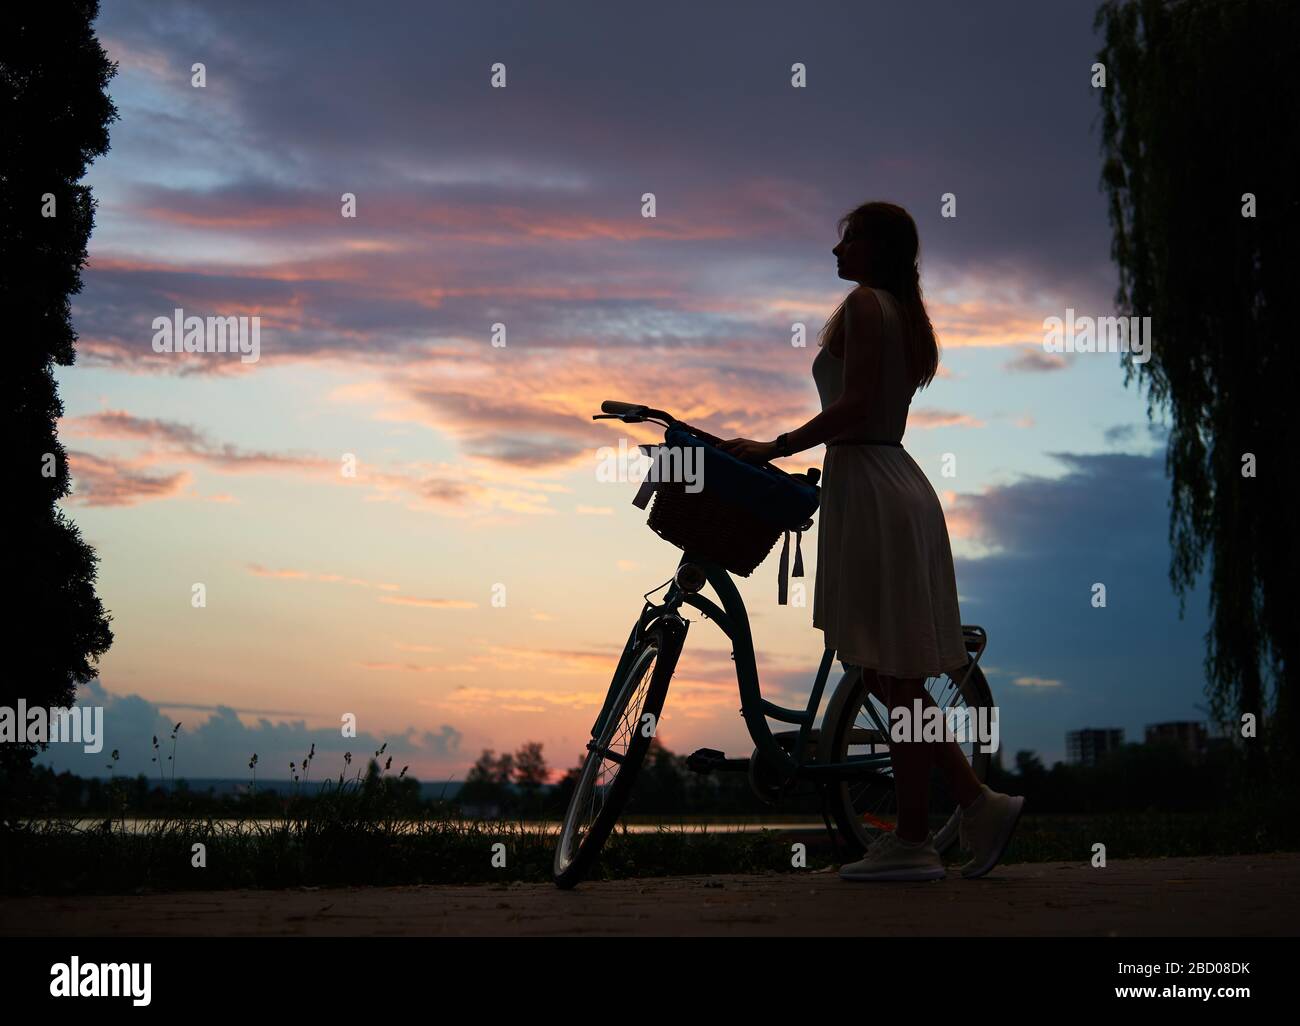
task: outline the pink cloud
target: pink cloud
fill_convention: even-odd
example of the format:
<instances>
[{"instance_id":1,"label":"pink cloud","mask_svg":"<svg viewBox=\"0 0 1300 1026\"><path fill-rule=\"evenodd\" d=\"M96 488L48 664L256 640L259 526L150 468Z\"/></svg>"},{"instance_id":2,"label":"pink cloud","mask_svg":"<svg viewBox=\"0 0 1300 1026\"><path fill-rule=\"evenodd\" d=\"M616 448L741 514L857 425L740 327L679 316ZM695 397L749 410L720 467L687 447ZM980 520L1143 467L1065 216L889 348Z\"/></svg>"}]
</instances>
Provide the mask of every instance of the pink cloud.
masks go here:
<instances>
[{"instance_id":1,"label":"pink cloud","mask_svg":"<svg viewBox=\"0 0 1300 1026\"><path fill-rule=\"evenodd\" d=\"M73 479L73 491L68 501L75 504L96 507L132 506L144 501L177 497L190 484L191 476L187 472L179 471L171 474L153 475L141 471L125 463L79 451L70 451L68 455L70 469Z\"/></svg>"},{"instance_id":2,"label":"pink cloud","mask_svg":"<svg viewBox=\"0 0 1300 1026\"><path fill-rule=\"evenodd\" d=\"M390 604L422 607L429 608L476 608L478 604L472 601L436 598L423 598L404 596L384 596L380 601Z\"/></svg>"},{"instance_id":3,"label":"pink cloud","mask_svg":"<svg viewBox=\"0 0 1300 1026\"><path fill-rule=\"evenodd\" d=\"M1007 371L1038 373L1064 370L1070 365L1063 355L1044 351L1041 347L1031 347L1025 347L1017 356L1003 364Z\"/></svg>"},{"instance_id":4,"label":"pink cloud","mask_svg":"<svg viewBox=\"0 0 1300 1026\"><path fill-rule=\"evenodd\" d=\"M945 427L967 427L976 428L985 426L985 422L970 415L949 411L922 408L911 410L908 417L908 428L931 429Z\"/></svg>"},{"instance_id":5,"label":"pink cloud","mask_svg":"<svg viewBox=\"0 0 1300 1026\"><path fill-rule=\"evenodd\" d=\"M357 587L387 591L400 591L400 586L394 584L375 582L334 573L316 573L292 569L270 569L257 564L248 564L248 572L254 576L277 579L311 580L324 583L342 583Z\"/></svg>"}]
</instances>

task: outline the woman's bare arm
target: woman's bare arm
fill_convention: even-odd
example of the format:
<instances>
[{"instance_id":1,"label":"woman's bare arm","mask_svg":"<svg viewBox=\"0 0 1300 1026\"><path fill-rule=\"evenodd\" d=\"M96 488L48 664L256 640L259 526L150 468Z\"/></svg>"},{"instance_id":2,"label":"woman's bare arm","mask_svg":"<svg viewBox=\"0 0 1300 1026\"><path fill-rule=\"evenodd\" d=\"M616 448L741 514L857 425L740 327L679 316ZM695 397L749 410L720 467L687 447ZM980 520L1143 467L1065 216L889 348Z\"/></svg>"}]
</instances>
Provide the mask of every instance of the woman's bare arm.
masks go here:
<instances>
[{"instance_id":1,"label":"woman's bare arm","mask_svg":"<svg viewBox=\"0 0 1300 1026\"><path fill-rule=\"evenodd\" d=\"M878 299L870 288L859 286L845 300L843 368L844 387L841 396L809 421L797 429L787 433L786 442L789 456L837 437L864 417L874 397L882 362L882 314ZM777 443L736 438L723 441L719 447L750 463L767 461L776 455Z\"/></svg>"},{"instance_id":2,"label":"woman's bare arm","mask_svg":"<svg viewBox=\"0 0 1300 1026\"><path fill-rule=\"evenodd\" d=\"M881 338L883 329L881 308L877 298L870 288L860 286L850 293L845 302L843 369L844 388L840 397L803 425L787 434L787 446L792 454L814 447L836 437L865 417L879 378L882 356Z\"/></svg>"}]
</instances>

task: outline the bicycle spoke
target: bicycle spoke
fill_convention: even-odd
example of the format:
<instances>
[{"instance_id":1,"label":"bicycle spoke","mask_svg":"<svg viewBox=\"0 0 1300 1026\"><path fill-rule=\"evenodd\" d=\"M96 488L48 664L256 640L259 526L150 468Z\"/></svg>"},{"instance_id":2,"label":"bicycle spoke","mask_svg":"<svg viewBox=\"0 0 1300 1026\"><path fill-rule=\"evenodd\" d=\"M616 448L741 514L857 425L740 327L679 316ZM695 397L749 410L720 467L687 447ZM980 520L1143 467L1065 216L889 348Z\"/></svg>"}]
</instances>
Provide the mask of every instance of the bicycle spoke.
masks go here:
<instances>
[{"instance_id":1,"label":"bicycle spoke","mask_svg":"<svg viewBox=\"0 0 1300 1026\"><path fill-rule=\"evenodd\" d=\"M889 753L891 738L885 722L893 723L887 703L877 699L860 681L851 685L850 704L839 712L827 740L825 759L833 764L847 760L862 766L856 775L840 782L832 794L841 833L852 845L867 849L882 833L897 828L897 802ZM922 738L935 736L934 728L939 725L944 738L950 725L962 732L953 739L981 781L988 771L989 755L980 749L978 731L976 717L982 717L992 705L988 687L977 667L972 666L964 673L942 674L924 679ZM959 811L946 789L947 777L937 763L931 771L942 780L944 802L953 802L944 809L932 804L932 811L945 817L942 825L935 824L935 846L944 852L958 839ZM939 716L938 724L929 718Z\"/></svg>"},{"instance_id":2,"label":"bicycle spoke","mask_svg":"<svg viewBox=\"0 0 1300 1026\"><path fill-rule=\"evenodd\" d=\"M893 829L895 822L895 799L892 782L892 767L885 765L878 770L874 779L847 786L853 806L862 823L874 830ZM888 708L869 692L865 692L852 726L853 734L860 732L873 740L856 744L849 738L849 748L862 747L869 756L889 751L890 719ZM950 711L966 707L965 698L950 675L927 678L923 686L940 711L945 724ZM972 754L963 741L963 750L968 757Z\"/></svg>"},{"instance_id":3,"label":"bicycle spoke","mask_svg":"<svg viewBox=\"0 0 1300 1026\"><path fill-rule=\"evenodd\" d=\"M657 648L650 648L636 680L627 682L618 705L611 709L611 717L599 738L593 738L587 745L587 758L576 786L584 793L574 794L570 811L562 825L558 847L563 855L563 861L570 862L575 858L584 841L604 812L609 794L629 756L648 694L658 656Z\"/></svg>"}]
</instances>

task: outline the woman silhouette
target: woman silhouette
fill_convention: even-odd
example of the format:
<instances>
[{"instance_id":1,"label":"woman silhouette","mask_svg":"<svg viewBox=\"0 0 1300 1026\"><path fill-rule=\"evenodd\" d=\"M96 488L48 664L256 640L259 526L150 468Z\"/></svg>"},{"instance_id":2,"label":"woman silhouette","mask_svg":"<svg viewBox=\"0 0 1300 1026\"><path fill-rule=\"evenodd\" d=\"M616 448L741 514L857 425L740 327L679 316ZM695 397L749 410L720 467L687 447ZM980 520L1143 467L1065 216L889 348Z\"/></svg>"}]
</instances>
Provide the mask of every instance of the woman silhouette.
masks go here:
<instances>
[{"instance_id":1,"label":"woman silhouette","mask_svg":"<svg viewBox=\"0 0 1300 1026\"><path fill-rule=\"evenodd\" d=\"M891 203L869 202L842 218L839 243L833 249L840 278L858 283L826 322L812 370L823 412L772 442L732 439L722 445L739 458L758 463L825 443L813 620L847 669L861 667L868 689L892 711L902 707L911 716L915 699L931 705L924 680L964 669L966 661L950 543L940 502L924 473L901 446L912 395L932 381L939 363L938 345L921 295L918 266L919 242L915 222L905 209ZM928 827L930 766L936 761L961 807L961 843L973 856L962 868L964 878L984 876L1001 858L1020 814L1024 799L993 791L979 782L957 742L913 741L889 744L899 814L896 830L883 832L860 861L841 867L841 877L851 880L933 880L946 875Z\"/></svg>"}]
</instances>

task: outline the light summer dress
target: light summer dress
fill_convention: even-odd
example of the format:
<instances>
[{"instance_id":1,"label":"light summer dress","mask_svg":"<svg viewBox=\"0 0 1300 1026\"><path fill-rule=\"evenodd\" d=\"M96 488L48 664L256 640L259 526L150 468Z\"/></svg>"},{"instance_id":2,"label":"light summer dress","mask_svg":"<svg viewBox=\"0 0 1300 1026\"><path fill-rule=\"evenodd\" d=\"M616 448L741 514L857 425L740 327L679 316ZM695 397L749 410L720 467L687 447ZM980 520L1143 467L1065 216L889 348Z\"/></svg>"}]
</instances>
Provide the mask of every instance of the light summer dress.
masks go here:
<instances>
[{"instance_id":1,"label":"light summer dress","mask_svg":"<svg viewBox=\"0 0 1300 1026\"><path fill-rule=\"evenodd\" d=\"M928 677L963 669L968 661L962 635L953 562L945 518L938 497L924 472L902 447L876 444L836 444L840 439L901 442L914 389L908 382L904 352L906 315L889 292L875 288L883 319L880 381L866 417L828 443L823 463L812 624L823 631L825 646L835 648L842 663L870 668L890 677ZM843 392L843 362L825 344L811 364L823 410Z\"/></svg>"}]
</instances>

